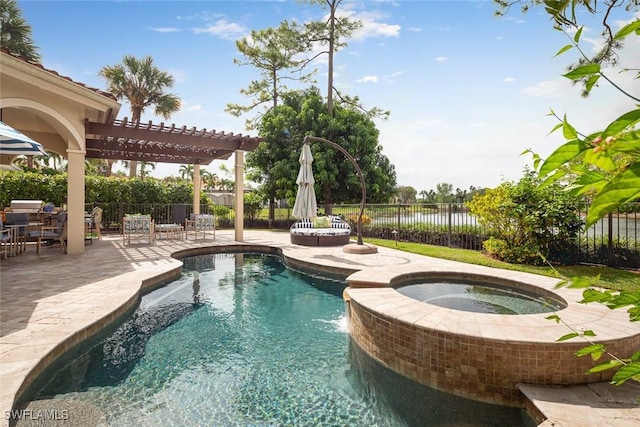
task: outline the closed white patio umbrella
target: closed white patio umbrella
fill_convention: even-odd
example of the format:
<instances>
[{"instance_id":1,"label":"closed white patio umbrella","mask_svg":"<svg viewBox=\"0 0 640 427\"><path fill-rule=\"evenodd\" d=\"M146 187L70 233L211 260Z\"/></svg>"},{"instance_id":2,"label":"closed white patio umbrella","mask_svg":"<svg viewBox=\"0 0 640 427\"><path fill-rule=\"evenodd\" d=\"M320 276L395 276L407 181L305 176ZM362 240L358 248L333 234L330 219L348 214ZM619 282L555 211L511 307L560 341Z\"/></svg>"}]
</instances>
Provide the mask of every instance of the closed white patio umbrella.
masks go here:
<instances>
[{"instance_id":1,"label":"closed white patio umbrella","mask_svg":"<svg viewBox=\"0 0 640 427\"><path fill-rule=\"evenodd\" d=\"M303 144L301 153L299 158L300 166L299 174L297 178L298 190L293 210L293 216L299 218L314 218L317 214L317 205L314 187L315 181L313 175L312 166L313 158L309 144Z\"/></svg>"},{"instance_id":2,"label":"closed white patio umbrella","mask_svg":"<svg viewBox=\"0 0 640 427\"><path fill-rule=\"evenodd\" d=\"M8 125L0 121L0 154L13 154L36 155L47 155L42 145Z\"/></svg>"}]
</instances>

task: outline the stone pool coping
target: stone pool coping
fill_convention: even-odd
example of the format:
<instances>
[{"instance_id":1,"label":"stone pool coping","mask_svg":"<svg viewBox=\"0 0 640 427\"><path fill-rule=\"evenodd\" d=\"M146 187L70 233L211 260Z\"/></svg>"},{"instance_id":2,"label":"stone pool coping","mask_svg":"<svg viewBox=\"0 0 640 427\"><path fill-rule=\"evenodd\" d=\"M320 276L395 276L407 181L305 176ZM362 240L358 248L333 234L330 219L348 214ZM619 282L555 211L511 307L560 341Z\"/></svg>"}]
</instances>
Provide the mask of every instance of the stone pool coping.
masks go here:
<instances>
[{"instance_id":1,"label":"stone pool coping","mask_svg":"<svg viewBox=\"0 0 640 427\"><path fill-rule=\"evenodd\" d=\"M438 328L443 331L457 332L461 329L458 321L468 325L468 333L490 339L501 339L514 342L556 343L558 338L569 332L566 326L546 319L551 313L542 314L508 315L478 313L452 310L420 302L401 294L391 287L400 282L410 280L425 274L444 275L451 275L462 279L484 277L490 280L495 277L514 282L520 282L547 290L556 294L566 301L567 307L557 312L564 322L577 330L591 329L597 333L596 341L614 342L632 336L636 336L636 344L640 345L640 330L637 325L630 322L626 310L611 310L599 304L581 304L577 302L582 299L582 290L565 288L555 289L558 279L526 273L465 264L462 270L458 262L447 265L441 265L410 266L394 266L381 269L367 269L353 274L346 279L351 287L348 292L351 299L366 306L377 313L428 328ZM447 312L447 322L434 314ZM581 341L578 337L571 341Z\"/></svg>"},{"instance_id":2,"label":"stone pool coping","mask_svg":"<svg viewBox=\"0 0 640 427\"><path fill-rule=\"evenodd\" d=\"M278 248L294 268L320 270L325 274L344 277L354 272L355 280L366 278L357 271L372 269L372 276L368 280L397 272L411 265L421 269L425 266L453 267L451 262L381 248L377 254L362 255L342 253L342 247L303 247L290 244L288 232L245 231L244 243L234 242L233 230L223 230L216 234L216 240L156 241L154 245L136 244L124 247L119 236L107 236L87 247L85 255L62 255L58 247L44 248L37 256L34 247L29 247L27 253L0 261L1 271L0 282L0 410L2 414L2 426L9 426L4 413L12 409L16 399L48 364L96 331L104 329L108 324L136 304L144 287L152 287L179 274L181 262L170 255L184 251L209 252L206 247L224 245L258 245ZM469 265L455 263L459 268ZM633 418L640 419L639 414Z\"/></svg>"}]
</instances>

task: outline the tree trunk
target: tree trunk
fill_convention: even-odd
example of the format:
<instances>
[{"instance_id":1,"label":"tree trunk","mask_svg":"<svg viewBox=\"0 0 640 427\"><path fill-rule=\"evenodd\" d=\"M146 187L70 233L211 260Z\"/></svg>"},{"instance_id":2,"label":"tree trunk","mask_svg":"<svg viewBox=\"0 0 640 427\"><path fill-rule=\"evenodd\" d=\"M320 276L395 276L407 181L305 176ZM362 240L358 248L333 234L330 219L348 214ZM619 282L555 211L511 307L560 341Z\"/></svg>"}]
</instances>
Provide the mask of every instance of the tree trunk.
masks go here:
<instances>
[{"instance_id":1,"label":"tree trunk","mask_svg":"<svg viewBox=\"0 0 640 427\"><path fill-rule=\"evenodd\" d=\"M138 106L133 106L132 104L131 108L132 114L132 122L136 125L138 125L141 119L142 107ZM134 179L137 175L137 168L138 162L131 160L130 165L129 177Z\"/></svg>"},{"instance_id":2,"label":"tree trunk","mask_svg":"<svg viewBox=\"0 0 640 427\"><path fill-rule=\"evenodd\" d=\"M332 204L331 191L330 189L327 185L324 189L324 205L325 215L331 215L332 213Z\"/></svg>"},{"instance_id":3,"label":"tree trunk","mask_svg":"<svg viewBox=\"0 0 640 427\"><path fill-rule=\"evenodd\" d=\"M112 176L112 172L113 166L115 161L110 159L106 159L105 161L106 165L106 175L107 177L111 177Z\"/></svg>"},{"instance_id":4,"label":"tree trunk","mask_svg":"<svg viewBox=\"0 0 640 427\"><path fill-rule=\"evenodd\" d=\"M268 226L269 228L273 228L273 223L275 219L275 202L273 197L272 196L269 200L269 207L268 222Z\"/></svg>"},{"instance_id":5,"label":"tree trunk","mask_svg":"<svg viewBox=\"0 0 640 427\"><path fill-rule=\"evenodd\" d=\"M330 4L329 35L328 64L328 78L327 99L328 113L329 117L333 117L333 69L334 53L335 15L336 10L337 6L337 1L335 0Z\"/></svg>"},{"instance_id":6,"label":"tree trunk","mask_svg":"<svg viewBox=\"0 0 640 427\"><path fill-rule=\"evenodd\" d=\"M139 162L131 160L133 161L130 161L130 166L129 177L131 178L135 178L137 175L137 163Z\"/></svg>"}]
</instances>

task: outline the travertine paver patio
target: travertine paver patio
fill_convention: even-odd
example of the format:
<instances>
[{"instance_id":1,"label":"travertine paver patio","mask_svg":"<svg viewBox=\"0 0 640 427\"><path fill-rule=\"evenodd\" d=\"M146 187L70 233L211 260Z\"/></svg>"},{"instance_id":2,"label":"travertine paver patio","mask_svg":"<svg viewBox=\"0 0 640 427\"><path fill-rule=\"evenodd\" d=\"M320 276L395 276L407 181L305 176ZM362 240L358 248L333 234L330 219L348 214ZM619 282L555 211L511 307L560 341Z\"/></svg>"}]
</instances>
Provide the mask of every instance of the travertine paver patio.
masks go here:
<instances>
[{"instance_id":1,"label":"travertine paver patio","mask_svg":"<svg viewBox=\"0 0 640 427\"><path fill-rule=\"evenodd\" d=\"M219 231L215 240L156 240L154 245L140 243L123 246L121 237L115 236L88 244L84 255L63 255L57 246L45 248L37 256L34 247L29 247L27 253L0 261L0 405L4 426L8 425L6 414L27 385L52 361L67 349L106 326L121 314L137 304L141 288L170 278L180 273L181 262L169 256L178 251L217 245L263 245L281 248L285 256L299 265L341 275L359 271L354 277L358 281L378 281L404 272L436 267L443 269L477 269L472 266L380 248L378 254L368 255L344 254L341 247L303 247L291 244L286 232L245 231L244 243L234 242L233 231ZM583 403L576 409L575 402L564 403L556 395L556 390L546 391L544 387L527 386L524 391L549 418L548 425L565 426L574 425L563 414L580 411L580 425L602 425L603 419L610 426L640 425L640 407L629 403L630 396L640 396L640 388L630 384L622 393L623 399L609 395L604 399L586 387L581 388Z\"/></svg>"}]
</instances>

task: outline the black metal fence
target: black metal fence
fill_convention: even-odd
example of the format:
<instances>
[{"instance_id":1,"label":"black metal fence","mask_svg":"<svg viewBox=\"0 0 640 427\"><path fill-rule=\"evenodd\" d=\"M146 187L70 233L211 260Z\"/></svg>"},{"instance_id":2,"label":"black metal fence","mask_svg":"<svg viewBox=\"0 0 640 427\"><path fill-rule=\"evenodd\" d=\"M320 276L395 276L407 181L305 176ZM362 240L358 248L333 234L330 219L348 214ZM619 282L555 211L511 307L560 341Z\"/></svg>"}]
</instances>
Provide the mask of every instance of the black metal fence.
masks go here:
<instances>
[{"instance_id":1,"label":"black metal fence","mask_svg":"<svg viewBox=\"0 0 640 427\"><path fill-rule=\"evenodd\" d=\"M473 215L471 215L466 205L459 203L447 204L390 204L366 205L363 216L363 228L362 233L364 237L369 237L446 246L478 250L482 249L482 242L488 237ZM360 210L360 205L342 205L333 208L333 213L341 215L351 223L354 229Z\"/></svg>"},{"instance_id":2,"label":"black metal fence","mask_svg":"<svg viewBox=\"0 0 640 427\"><path fill-rule=\"evenodd\" d=\"M365 206L362 235L366 237L421 243L477 250L481 250L483 241L490 237L464 203L446 203L442 204L369 204ZM609 215L581 233L577 241L567 243L569 253L563 255L564 260L575 263L591 263L630 268L640 268L640 203L635 203ZM156 223L182 223L193 211L193 206L188 204L173 205L163 204L154 205L142 204L98 204L103 210L103 233L120 233L121 221L125 213L151 214ZM291 208L277 208L274 213L274 220L269 222L268 208L264 208L251 218L246 217L244 223L246 228L263 228L288 229L297 219L293 217ZM233 227L235 219L233 206L216 206L211 212L208 206L202 205L199 213L213 213L216 217L216 226L221 229ZM341 216L350 222L355 233L355 226L361 205L345 205L334 205L331 213ZM326 213L320 208L320 214ZM93 207L87 206L88 212Z\"/></svg>"},{"instance_id":3,"label":"black metal fence","mask_svg":"<svg viewBox=\"0 0 640 427\"><path fill-rule=\"evenodd\" d=\"M640 269L640 203L635 203L626 206L622 209L611 213L581 233L578 251L578 261L585 263L591 263Z\"/></svg>"},{"instance_id":4,"label":"black metal fence","mask_svg":"<svg viewBox=\"0 0 640 427\"><path fill-rule=\"evenodd\" d=\"M91 212L94 206L98 206L103 209L102 216L102 233L107 234L118 234L122 233L122 218L127 214L150 214L152 219L158 224L168 224L172 223L183 224L190 216L193 211L193 204L136 204L114 203L97 203L95 204L87 204L85 208L86 212ZM200 213L205 214L209 214L209 207L204 203L200 208Z\"/></svg>"}]
</instances>

